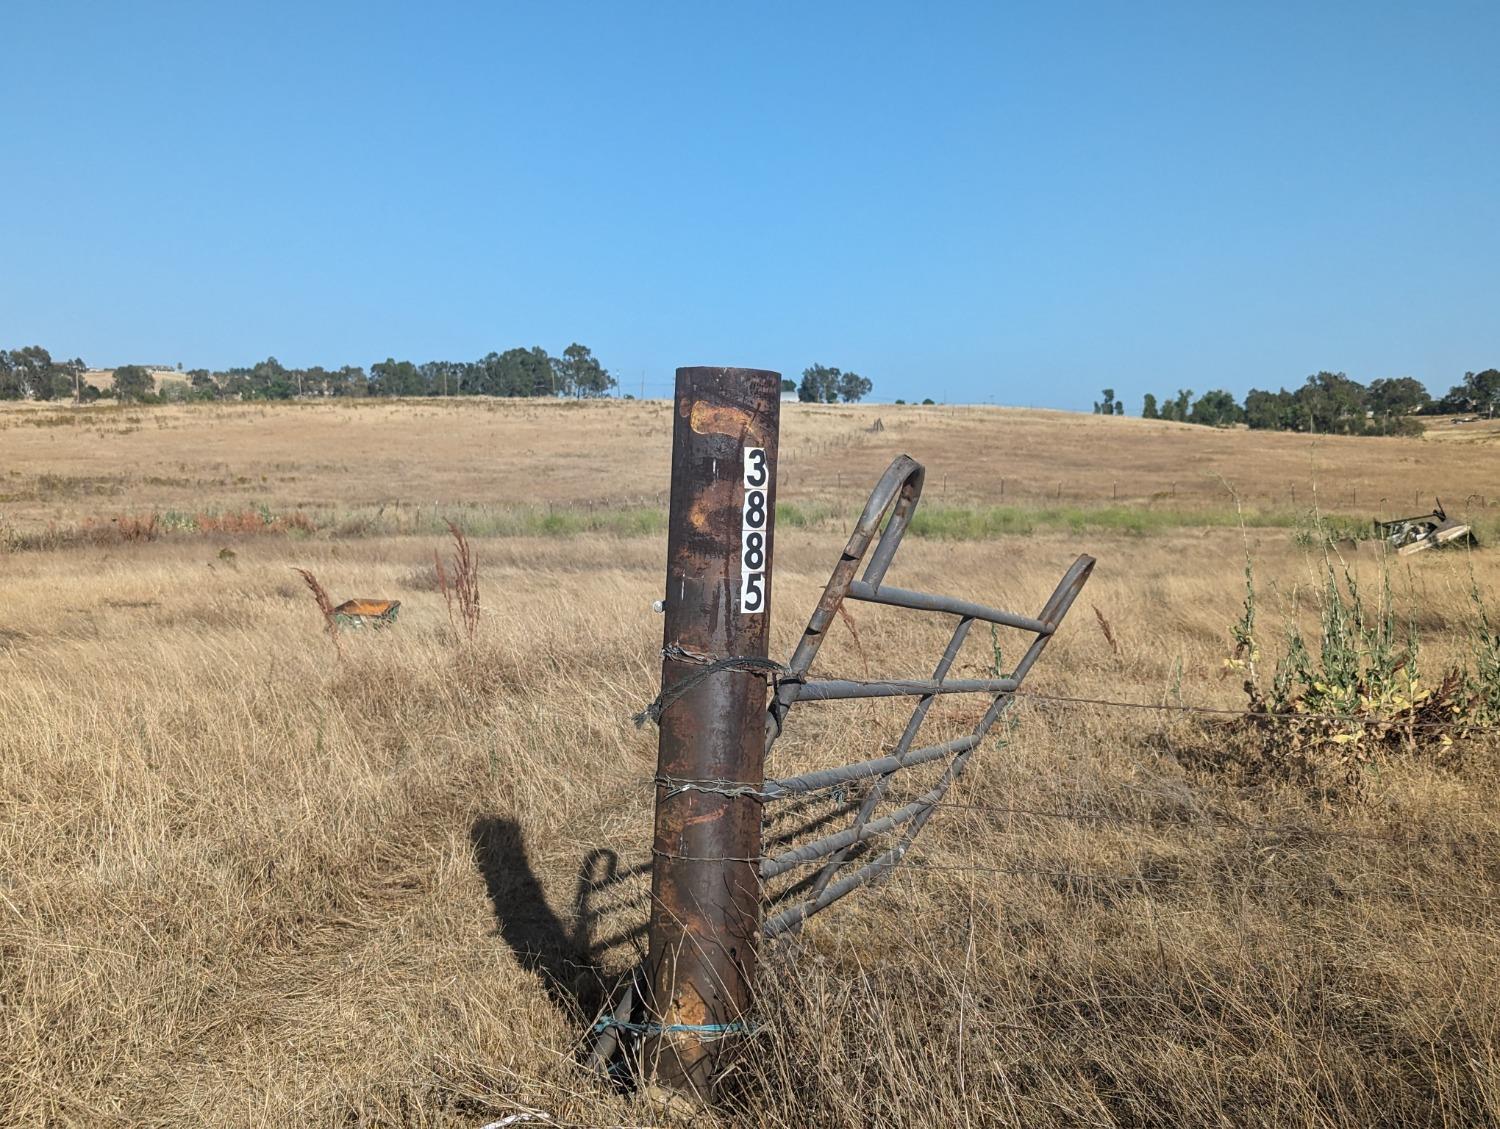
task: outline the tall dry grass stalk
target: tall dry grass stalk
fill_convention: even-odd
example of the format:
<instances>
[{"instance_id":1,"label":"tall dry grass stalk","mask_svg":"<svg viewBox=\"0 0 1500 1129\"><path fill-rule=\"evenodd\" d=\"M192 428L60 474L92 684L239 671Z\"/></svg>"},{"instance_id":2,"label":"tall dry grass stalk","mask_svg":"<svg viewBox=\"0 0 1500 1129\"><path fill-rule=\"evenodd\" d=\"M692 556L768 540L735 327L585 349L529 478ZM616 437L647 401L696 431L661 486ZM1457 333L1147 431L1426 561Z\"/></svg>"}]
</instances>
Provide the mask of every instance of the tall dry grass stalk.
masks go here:
<instances>
[{"instance_id":1,"label":"tall dry grass stalk","mask_svg":"<svg viewBox=\"0 0 1500 1129\"><path fill-rule=\"evenodd\" d=\"M434 550L434 566L439 589L444 599L450 623L456 635L460 635L472 649L475 639L481 614L478 558L463 530L454 522L448 520L447 524L453 543L450 565L446 568L439 552Z\"/></svg>"},{"instance_id":2,"label":"tall dry grass stalk","mask_svg":"<svg viewBox=\"0 0 1500 1129\"><path fill-rule=\"evenodd\" d=\"M840 618L849 631L857 654L860 659L863 677L869 678L870 669L868 659L864 649L856 621L842 602L837 609Z\"/></svg>"},{"instance_id":3,"label":"tall dry grass stalk","mask_svg":"<svg viewBox=\"0 0 1500 1129\"><path fill-rule=\"evenodd\" d=\"M1110 623L1100 609L1095 604L1092 608L1097 626L1115 656L1120 655L1121 650Z\"/></svg>"},{"instance_id":4,"label":"tall dry grass stalk","mask_svg":"<svg viewBox=\"0 0 1500 1129\"><path fill-rule=\"evenodd\" d=\"M292 568L299 574L312 594L323 617L325 626L324 630L329 637L339 658L343 658L342 642L334 606L326 591L311 571L300 567Z\"/></svg>"}]
</instances>

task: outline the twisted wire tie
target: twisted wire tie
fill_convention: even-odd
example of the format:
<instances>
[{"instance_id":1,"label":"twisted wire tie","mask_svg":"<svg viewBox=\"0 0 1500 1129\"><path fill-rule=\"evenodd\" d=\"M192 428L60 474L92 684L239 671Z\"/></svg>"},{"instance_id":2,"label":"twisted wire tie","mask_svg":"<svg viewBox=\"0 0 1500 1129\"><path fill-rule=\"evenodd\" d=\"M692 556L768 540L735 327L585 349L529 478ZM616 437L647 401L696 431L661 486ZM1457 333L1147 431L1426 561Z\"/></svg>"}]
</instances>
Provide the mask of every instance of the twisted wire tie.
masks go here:
<instances>
[{"instance_id":1,"label":"twisted wire tie","mask_svg":"<svg viewBox=\"0 0 1500 1129\"><path fill-rule=\"evenodd\" d=\"M593 1029L596 1034L612 1029L622 1030L637 1035L655 1035L681 1033L695 1034L711 1039L722 1038L738 1034L755 1034L760 1028L741 1021L735 1021L725 1024L662 1024L650 1022L631 1022L608 1017L597 1020Z\"/></svg>"},{"instance_id":2,"label":"twisted wire tie","mask_svg":"<svg viewBox=\"0 0 1500 1129\"><path fill-rule=\"evenodd\" d=\"M734 656L713 660L709 656L689 650L678 644L670 644L661 650L664 658L697 666L693 674L662 690L655 699L639 712L632 716L632 720L639 729L648 721L658 723L667 708L688 692L714 674L724 671L734 671L755 674L770 678L774 688L779 677L790 674L788 666L770 659L754 656Z\"/></svg>"},{"instance_id":3,"label":"twisted wire tie","mask_svg":"<svg viewBox=\"0 0 1500 1129\"><path fill-rule=\"evenodd\" d=\"M758 784L720 779L693 779L659 775L654 778L654 785L667 789L662 798L666 799L683 793L692 792L715 794L733 798L749 798L763 802L777 797L767 792Z\"/></svg>"}]
</instances>

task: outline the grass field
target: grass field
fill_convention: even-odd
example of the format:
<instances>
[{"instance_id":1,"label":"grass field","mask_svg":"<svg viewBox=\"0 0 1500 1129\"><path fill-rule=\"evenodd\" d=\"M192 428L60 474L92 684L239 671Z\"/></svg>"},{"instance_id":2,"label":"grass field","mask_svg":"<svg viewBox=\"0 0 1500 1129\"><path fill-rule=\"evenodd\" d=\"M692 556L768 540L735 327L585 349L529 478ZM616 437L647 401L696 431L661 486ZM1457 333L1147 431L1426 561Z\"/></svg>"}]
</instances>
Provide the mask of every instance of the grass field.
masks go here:
<instances>
[{"instance_id":1,"label":"grass field","mask_svg":"<svg viewBox=\"0 0 1500 1129\"><path fill-rule=\"evenodd\" d=\"M13 405L0 410L0 498L10 525L25 527L157 510L221 513L262 506L279 513L300 508L328 513L383 509L388 521L416 521L436 508L483 511L660 508L667 485L670 407L665 401L347 401L276 404L201 404L170 407ZM838 406L784 405L779 485L784 502L848 501L862 493L899 449L929 465L928 505L1100 508L1119 504L1142 511L1227 510L1236 494L1254 512L1302 513L1316 505L1326 513L1367 515L1424 512L1438 495L1454 510L1500 509L1500 492L1484 470L1500 447L1500 421L1453 427L1439 421L1423 439L1337 437L1227 431L1183 424L1030 410L876 405Z\"/></svg>"},{"instance_id":2,"label":"grass field","mask_svg":"<svg viewBox=\"0 0 1500 1129\"><path fill-rule=\"evenodd\" d=\"M635 962L645 908L656 734L627 720L658 687L669 405L422 402L0 409L0 1124L466 1127L529 1109L571 1125L663 1125L670 1116L579 1071L576 1045L606 985ZM1500 743L1487 731L1383 751L1363 766L1359 789L1333 794L1256 765L1245 728L1217 717L1030 700L982 751L905 866L767 953L760 1030L729 1107L703 1125L1476 1125L1500 1122ZM1033 613L1079 551L1100 559L1094 578L1027 686L1052 696L1243 708L1240 674L1225 671L1252 561L1265 668L1296 621L1312 639L1327 550L1308 509L1346 520L1427 507L1434 494L1489 528L1495 430L1481 424L1414 439L1319 439L1028 411L864 406L785 411L773 655L787 654L876 473L901 450L928 464L926 512L891 569L891 581ZM1388 586L1400 636L1419 634L1423 679L1474 657L1500 573L1500 552L1484 548L1401 558L1349 550L1347 568L1369 594ZM824 647L823 673L926 676L947 635L934 619L860 604ZM799 705L770 770L778 774L872 756L899 734L898 705ZM484 613L472 646L452 630L431 566L447 516L474 532ZM311 568L333 595L401 599L393 631L345 634L338 658L294 566ZM975 632L959 666L974 674L1015 659L1017 640ZM975 704L944 699L923 737L956 735Z\"/></svg>"}]
</instances>

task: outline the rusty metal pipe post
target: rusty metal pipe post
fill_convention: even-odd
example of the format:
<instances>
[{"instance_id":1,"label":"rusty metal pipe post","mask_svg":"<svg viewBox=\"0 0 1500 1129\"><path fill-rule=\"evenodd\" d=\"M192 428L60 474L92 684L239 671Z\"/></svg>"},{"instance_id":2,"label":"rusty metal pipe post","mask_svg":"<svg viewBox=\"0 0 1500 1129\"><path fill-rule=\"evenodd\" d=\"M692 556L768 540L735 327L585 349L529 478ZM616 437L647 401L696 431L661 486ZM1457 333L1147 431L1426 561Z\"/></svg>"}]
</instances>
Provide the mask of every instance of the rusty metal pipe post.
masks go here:
<instances>
[{"instance_id":1,"label":"rusty metal pipe post","mask_svg":"<svg viewBox=\"0 0 1500 1129\"><path fill-rule=\"evenodd\" d=\"M761 369L681 368L676 375L662 681L665 705L660 720L643 1066L656 1083L706 1101L740 1039L750 1003L762 906L760 803L753 794L763 787L768 681L764 670L705 667L720 660L768 657L781 374ZM692 684L674 699L674 688L690 679Z\"/></svg>"}]
</instances>

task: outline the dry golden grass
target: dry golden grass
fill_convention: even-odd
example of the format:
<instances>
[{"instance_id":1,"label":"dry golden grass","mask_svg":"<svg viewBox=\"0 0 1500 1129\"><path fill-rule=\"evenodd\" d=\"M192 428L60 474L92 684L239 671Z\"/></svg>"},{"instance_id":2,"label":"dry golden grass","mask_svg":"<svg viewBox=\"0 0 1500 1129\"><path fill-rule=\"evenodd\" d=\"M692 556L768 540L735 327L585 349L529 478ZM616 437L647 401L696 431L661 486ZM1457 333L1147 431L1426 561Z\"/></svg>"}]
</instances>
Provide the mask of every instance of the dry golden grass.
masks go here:
<instances>
[{"instance_id":1,"label":"dry golden grass","mask_svg":"<svg viewBox=\"0 0 1500 1129\"><path fill-rule=\"evenodd\" d=\"M261 503L279 510L318 506L599 505L659 504L667 487L670 405L664 402L566 402L471 400L348 401L273 404L204 404L147 408L125 405L0 405L0 496L11 524L23 528L158 509L222 512ZM825 406L783 405L780 497L786 502L856 495L884 469L893 451L904 451L930 466L929 503L1121 503L1163 506L1225 506L1231 487L1250 506L1363 514L1425 512L1435 495L1457 510L1500 504L1500 495L1480 468L1500 451L1500 425L1434 426L1422 439L1324 437L1218 430L1182 424L1035 410L877 405Z\"/></svg>"},{"instance_id":2,"label":"dry golden grass","mask_svg":"<svg viewBox=\"0 0 1500 1129\"><path fill-rule=\"evenodd\" d=\"M0 1124L468 1127L527 1108L569 1125L662 1124L666 1115L579 1072L573 1054L602 986L634 962L644 907L656 735L626 721L656 691L664 546L658 537L476 538L484 612L472 647L457 640L432 573L436 537L182 538L0 555ZM1333 808L1290 786L1238 786L1213 771L1214 752L1235 738L1210 720L1030 703L1003 739L989 741L902 871L817 917L801 938L769 951L758 1040L725 1125L1218 1125L1485 1124L1500 1120L1500 788L1493 742L1476 742L1455 768L1403 756L1381 765L1361 803ZM204 503L217 487L144 486L145 477L287 466L286 498L387 498L407 486L619 499L664 486L663 406L467 405L360 406L141 410L141 432L11 426L0 432L9 471L124 476L122 508ZM1095 577L1029 686L1053 694L1241 706L1244 698L1221 672L1243 589L1240 533L1185 530L1149 536L1055 534L969 542L908 540L891 580L1034 612L1077 551L1100 557ZM863 492L871 469L902 448L927 455L933 482L972 491L1029 457L1095 485L1112 472L1082 461L1098 447L1143 460L1152 443L1241 443L1247 464L1279 465L1261 438L1082 420L1111 441L1010 459L1015 435L1050 422L1042 413L995 413L1001 438L987 448L972 420L881 410L790 412L785 443L804 449L810 489ZM1392 574L1399 606L1420 628L1434 669L1462 649L1471 579L1494 592L1500 554L1425 554ZM858 604L825 648L825 672L925 674L944 637L936 620ZM854 760L893 740L899 705L799 705L771 771ZM784 529L778 537L774 653L787 653L843 539L829 528ZM346 631L341 662L293 565L311 569L333 597L400 598L401 623L387 632ZM1319 566L1285 529L1249 533L1268 619ZM599 471L570 455L552 423L568 418L618 441ZM1438 443L1405 446L1434 480L1459 475L1471 460ZM929 723L938 738L972 718L974 704L946 700ZM960 663L987 670L992 641L977 631ZM71 497L27 511L26 521L83 512ZM824 814L812 808L768 824L773 837ZM1373 582L1382 562L1361 554L1354 566ZM856 430L879 413L886 433Z\"/></svg>"}]
</instances>

